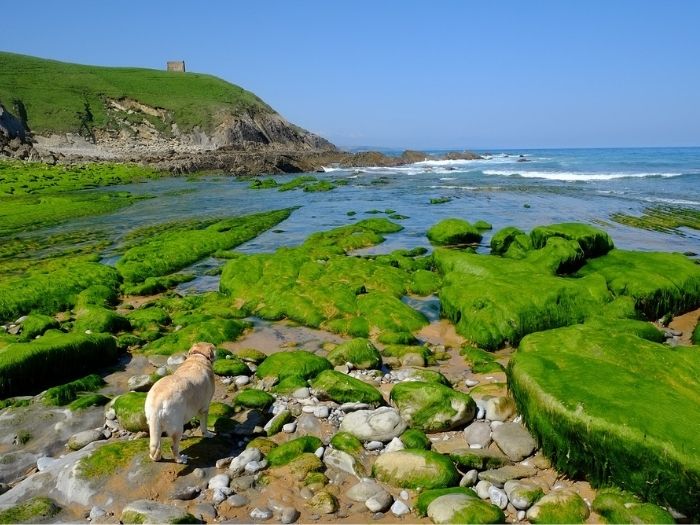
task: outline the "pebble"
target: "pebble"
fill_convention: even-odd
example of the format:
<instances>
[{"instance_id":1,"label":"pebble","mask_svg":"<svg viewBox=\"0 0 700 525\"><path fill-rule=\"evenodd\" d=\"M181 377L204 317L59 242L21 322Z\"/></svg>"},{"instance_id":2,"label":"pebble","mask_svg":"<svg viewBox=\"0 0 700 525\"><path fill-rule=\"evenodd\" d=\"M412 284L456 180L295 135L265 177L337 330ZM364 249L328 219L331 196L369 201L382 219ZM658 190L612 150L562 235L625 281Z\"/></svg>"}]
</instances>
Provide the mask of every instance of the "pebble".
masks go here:
<instances>
[{"instance_id":1,"label":"pebble","mask_svg":"<svg viewBox=\"0 0 700 525\"><path fill-rule=\"evenodd\" d=\"M268 463L266 459L259 461L252 461L246 464L244 469L247 474L254 474L266 468Z\"/></svg>"},{"instance_id":2,"label":"pebble","mask_svg":"<svg viewBox=\"0 0 700 525\"><path fill-rule=\"evenodd\" d=\"M231 488L236 492L242 492L247 490L251 488L255 485L255 475L246 475L236 478L232 479Z\"/></svg>"},{"instance_id":3,"label":"pebble","mask_svg":"<svg viewBox=\"0 0 700 525\"><path fill-rule=\"evenodd\" d=\"M177 354L175 355L171 355L167 360L167 364L172 366L173 365L179 365L183 363L187 357L183 354Z\"/></svg>"},{"instance_id":4,"label":"pebble","mask_svg":"<svg viewBox=\"0 0 700 525\"><path fill-rule=\"evenodd\" d=\"M167 367L163 366L159 366L161 367L158 367L155 373L159 376L163 377L167 375L168 375L168 371Z\"/></svg>"},{"instance_id":5,"label":"pebble","mask_svg":"<svg viewBox=\"0 0 700 525\"><path fill-rule=\"evenodd\" d=\"M295 508L290 506L286 506L281 510L279 518L282 524L289 524L293 523L298 520L300 516L300 512Z\"/></svg>"},{"instance_id":6,"label":"pebble","mask_svg":"<svg viewBox=\"0 0 700 525\"><path fill-rule=\"evenodd\" d=\"M307 387L303 387L296 390L292 393L292 397L296 399L306 399L310 397L310 389Z\"/></svg>"},{"instance_id":7,"label":"pebble","mask_svg":"<svg viewBox=\"0 0 700 525\"><path fill-rule=\"evenodd\" d=\"M505 492L501 489L494 486L490 486L488 490L489 499L490 499L492 503L502 509L506 508L508 504L508 498Z\"/></svg>"},{"instance_id":8,"label":"pebble","mask_svg":"<svg viewBox=\"0 0 700 525\"><path fill-rule=\"evenodd\" d=\"M246 506L249 502L248 498L243 495L239 494L235 494L228 497L226 501L232 507L236 508Z\"/></svg>"},{"instance_id":9,"label":"pebble","mask_svg":"<svg viewBox=\"0 0 700 525\"><path fill-rule=\"evenodd\" d=\"M229 469L233 475L239 475L243 473L247 464L253 461L259 461L262 459L262 455L259 449L255 448L250 448L245 450L231 461Z\"/></svg>"},{"instance_id":10,"label":"pebble","mask_svg":"<svg viewBox=\"0 0 700 525\"><path fill-rule=\"evenodd\" d=\"M319 459L323 458L324 452L325 452L325 448L322 446L318 448L317 448L314 453Z\"/></svg>"},{"instance_id":11,"label":"pebble","mask_svg":"<svg viewBox=\"0 0 700 525\"><path fill-rule=\"evenodd\" d=\"M221 383L226 386L230 385L233 381L234 380L230 377L225 377L221 378Z\"/></svg>"},{"instance_id":12,"label":"pebble","mask_svg":"<svg viewBox=\"0 0 700 525\"><path fill-rule=\"evenodd\" d=\"M218 505L222 503L223 501L227 499L228 495L224 491L220 489L213 490L212 501L214 505Z\"/></svg>"},{"instance_id":13,"label":"pebble","mask_svg":"<svg viewBox=\"0 0 700 525\"><path fill-rule=\"evenodd\" d=\"M318 417L316 418L324 419L328 417L330 413L329 407L324 405L323 405L315 407L313 412L314 416Z\"/></svg>"},{"instance_id":14,"label":"pebble","mask_svg":"<svg viewBox=\"0 0 700 525\"><path fill-rule=\"evenodd\" d=\"M261 508L255 507L250 513L251 519L258 520L267 520L271 518L273 514L271 510L265 507Z\"/></svg>"},{"instance_id":15,"label":"pebble","mask_svg":"<svg viewBox=\"0 0 700 525\"><path fill-rule=\"evenodd\" d=\"M410 512L410 508L401 500L396 500L391 506L391 512L396 516L402 516Z\"/></svg>"},{"instance_id":16,"label":"pebble","mask_svg":"<svg viewBox=\"0 0 700 525\"><path fill-rule=\"evenodd\" d=\"M200 494L201 490L198 486L189 486L182 489L175 491L170 497L171 499L182 500L186 501L191 500L195 498Z\"/></svg>"},{"instance_id":17,"label":"pebble","mask_svg":"<svg viewBox=\"0 0 700 525\"><path fill-rule=\"evenodd\" d=\"M316 408L315 406L311 405L306 405L302 407L302 412L305 413L313 414L315 412Z\"/></svg>"},{"instance_id":18,"label":"pebble","mask_svg":"<svg viewBox=\"0 0 700 525\"><path fill-rule=\"evenodd\" d=\"M401 440L397 437L395 437L389 442L383 452L383 453L387 453L392 452L403 450L405 446Z\"/></svg>"},{"instance_id":19,"label":"pebble","mask_svg":"<svg viewBox=\"0 0 700 525\"><path fill-rule=\"evenodd\" d=\"M196 478L202 479L206 476L206 472L201 468L197 467L192 471L192 475Z\"/></svg>"},{"instance_id":20,"label":"pebble","mask_svg":"<svg viewBox=\"0 0 700 525\"><path fill-rule=\"evenodd\" d=\"M217 469L221 469L229 466L232 460L234 459L233 456L229 456L231 457L222 458L218 460L217 460L215 465Z\"/></svg>"},{"instance_id":21,"label":"pebble","mask_svg":"<svg viewBox=\"0 0 700 525\"><path fill-rule=\"evenodd\" d=\"M116 418L116 413L114 409L113 408L109 408L105 413L105 418L108 420L115 420Z\"/></svg>"},{"instance_id":22,"label":"pebble","mask_svg":"<svg viewBox=\"0 0 700 525\"><path fill-rule=\"evenodd\" d=\"M471 388L479 384L479 381L474 379L467 379L465 382L466 386Z\"/></svg>"},{"instance_id":23,"label":"pebble","mask_svg":"<svg viewBox=\"0 0 700 525\"><path fill-rule=\"evenodd\" d=\"M340 405L339 408L340 411L345 413L360 410L365 410L371 408L369 404L357 402L348 402Z\"/></svg>"},{"instance_id":24,"label":"pebble","mask_svg":"<svg viewBox=\"0 0 700 525\"><path fill-rule=\"evenodd\" d=\"M208 488L213 490L215 489L228 488L230 483L230 478L228 474L218 474L210 479L208 483Z\"/></svg>"},{"instance_id":25,"label":"pebble","mask_svg":"<svg viewBox=\"0 0 700 525\"><path fill-rule=\"evenodd\" d=\"M478 481L478 470L472 469L467 472L462 478L459 484L460 487L471 487L475 485Z\"/></svg>"},{"instance_id":26,"label":"pebble","mask_svg":"<svg viewBox=\"0 0 700 525\"><path fill-rule=\"evenodd\" d=\"M475 485L475 490L478 496L482 499L488 499L490 495L489 494L489 489L492 485L491 483L485 480L481 480Z\"/></svg>"},{"instance_id":27,"label":"pebble","mask_svg":"<svg viewBox=\"0 0 700 525\"><path fill-rule=\"evenodd\" d=\"M365 444L365 449L369 451L381 450L384 446L382 442L381 441L373 440L375 441L370 441Z\"/></svg>"},{"instance_id":28,"label":"pebble","mask_svg":"<svg viewBox=\"0 0 700 525\"><path fill-rule=\"evenodd\" d=\"M98 506L93 506L90 511L89 514L88 519L91 521L98 519L106 515L106 511L102 508Z\"/></svg>"},{"instance_id":29,"label":"pebble","mask_svg":"<svg viewBox=\"0 0 700 525\"><path fill-rule=\"evenodd\" d=\"M250 378L248 376L243 375L235 377L235 384L240 387L240 386L244 386L248 384L250 382Z\"/></svg>"},{"instance_id":30,"label":"pebble","mask_svg":"<svg viewBox=\"0 0 700 525\"><path fill-rule=\"evenodd\" d=\"M293 421L282 426L282 431L286 433L294 433L296 429L297 425L296 421Z\"/></svg>"},{"instance_id":31,"label":"pebble","mask_svg":"<svg viewBox=\"0 0 700 525\"><path fill-rule=\"evenodd\" d=\"M44 471L57 461L57 460L58 459L47 456L43 456L39 458L38 457L36 464L38 470L40 471Z\"/></svg>"},{"instance_id":32,"label":"pebble","mask_svg":"<svg viewBox=\"0 0 700 525\"><path fill-rule=\"evenodd\" d=\"M484 419L485 415L485 409L481 407L479 407L477 411L476 418L477 419L479 420Z\"/></svg>"},{"instance_id":33,"label":"pebble","mask_svg":"<svg viewBox=\"0 0 700 525\"><path fill-rule=\"evenodd\" d=\"M384 512L389 509L393 502L393 497L388 492L384 491L380 491L365 502L365 506L372 512Z\"/></svg>"},{"instance_id":34,"label":"pebble","mask_svg":"<svg viewBox=\"0 0 700 525\"><path fill-rule=\"evenodd\" d=\"M517 512L517 519L518 521L522 521L524 520L526 516L526 512L523 510L521 510Z\"/></svg>"}]
</instances>

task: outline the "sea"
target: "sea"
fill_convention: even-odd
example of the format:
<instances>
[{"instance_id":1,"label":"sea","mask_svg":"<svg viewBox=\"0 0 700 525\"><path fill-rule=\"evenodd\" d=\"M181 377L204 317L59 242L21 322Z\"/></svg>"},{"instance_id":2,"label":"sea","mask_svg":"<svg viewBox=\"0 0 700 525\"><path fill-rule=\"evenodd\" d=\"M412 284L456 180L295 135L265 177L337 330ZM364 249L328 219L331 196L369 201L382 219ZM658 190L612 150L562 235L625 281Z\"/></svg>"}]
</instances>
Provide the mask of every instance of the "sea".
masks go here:
<instances>
[{"instance_id":1,"label":"sea","mask_svg":"<svg viewBox=\"0 0 700 525\"><path fill-rule=\"evenodd\" d=\"M330 165L313 174L316 178L345 183L330 192L316 193L270 189L249 190L250 179L216 174L205 177L175 177L102 189L106 191L122 190L154 196L111 214L74 221L58 229L96 228L109 231L115 244L103 254L106 263L114 263L122 236L135 228L181 219L231 216L295 206L299 207L287 221L236 249L248 253L272 251L278 247L299 245L310 233L345 225L368 217L385 217L393 213L406 217L397 221L405 228L401 232L389 235L382 245L363 250L359 254L385 253L400 248L431 247L425 235L428 228L443 218L456 217L470 221L485 220L493 225L493 232L486 232L480 251L487 253L491 233L511 224L526 231L538 225L574 221L592 224L609 232L618 248L653 251L700 252L700 231L683 227L671 232L651 231L628 226L615 221L616 214L639 216L649 207L669 206L700 210L700 148L610 148L606 149L537 149L476 151L484 157L478 160L430 160L389 168L384 167L342 168ZM181 286L187 290L208 290L218 288L218 277L204 274L222 261L207 258L190 269L200 275L199 279ZM292 180L297 174L273 176L280 183ZM431 199L447 200L439 204L431 204ZM429 155L439 155L445 151L428 151Z\"/></svg>"}]
</instances>

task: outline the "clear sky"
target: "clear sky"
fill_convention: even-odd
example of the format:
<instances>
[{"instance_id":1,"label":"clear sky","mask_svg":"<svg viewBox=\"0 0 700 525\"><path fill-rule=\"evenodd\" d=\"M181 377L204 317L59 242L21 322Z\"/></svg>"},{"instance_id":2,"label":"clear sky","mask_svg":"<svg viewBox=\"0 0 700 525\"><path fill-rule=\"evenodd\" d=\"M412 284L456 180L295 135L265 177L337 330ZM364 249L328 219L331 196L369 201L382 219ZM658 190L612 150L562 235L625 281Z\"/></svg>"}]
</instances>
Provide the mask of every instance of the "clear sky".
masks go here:
<instances>
[{"instance_id":1,"label":"clear sky","mask_svg":"<svg viewBox=\"0 0 700 525\"><path fill-rule=\"evenodd\" d=\"M244 1L78 0L52 1L26 0L3 5L0 49L78 63L163 68L167 60L185 59L189 71L211 73L253 91L294 123L321 134L340 146L373 146L427 148L663 146L700 146L700 0L510 1L436 1L328 0Z\"/></svg>"}]
</instances>

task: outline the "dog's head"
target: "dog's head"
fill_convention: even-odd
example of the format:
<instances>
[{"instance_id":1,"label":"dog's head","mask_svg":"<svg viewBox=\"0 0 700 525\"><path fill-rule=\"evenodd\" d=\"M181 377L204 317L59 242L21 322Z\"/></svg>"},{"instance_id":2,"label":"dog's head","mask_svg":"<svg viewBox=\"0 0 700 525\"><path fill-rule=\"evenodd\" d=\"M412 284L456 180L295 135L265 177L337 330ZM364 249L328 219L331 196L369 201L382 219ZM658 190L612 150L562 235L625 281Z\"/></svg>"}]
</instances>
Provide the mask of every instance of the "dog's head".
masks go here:
<instances>
[{"instance_id":1,"label":"dog's head","mask_svg":"<svg viewBox=\"0 0 700 525\"><path fill-rule=\"evenodd\" d=\"M196 355L200 355L205 357L210 361L214 361L215 357L215 345L205 342L198 342L193 345L188 352L187 357L190 357Z\"/></svg>"}]
</instances>

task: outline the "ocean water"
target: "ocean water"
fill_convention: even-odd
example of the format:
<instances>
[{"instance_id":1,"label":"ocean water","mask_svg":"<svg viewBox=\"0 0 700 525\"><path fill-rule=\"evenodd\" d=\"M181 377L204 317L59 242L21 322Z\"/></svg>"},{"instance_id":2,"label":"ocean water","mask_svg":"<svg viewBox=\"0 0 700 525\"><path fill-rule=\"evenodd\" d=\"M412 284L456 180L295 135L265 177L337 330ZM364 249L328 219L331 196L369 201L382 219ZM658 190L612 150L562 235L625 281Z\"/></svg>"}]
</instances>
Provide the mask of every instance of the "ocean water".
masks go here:
<instances>
[{"instance_id":1,"label":"ocean water","mask_svg":"<svg viewBox=\"0 0 700 525\"><path fill-rule=\"evenodd\" d=\"M473 221L483 219L493 224L495 230L512 224L526 230L541 224L576 221L593 224L608 231L618 247L628 249L689 252L700 252L700 232L686 228L670 234L623 226L610 219L614 213L640 214L649 206L679 206L700 210L700 148L645 148L641 149L554 149L481 152L485 159L469 161L428 161L392 168L373 167L348 169L327 166L324 173L314 173L317 178L346 180L348 184L326 193L280 192L275 189L250 190L248 179L219 176L193 179L173 178L102 189L109 192L119 189L156 196L111 214L74 221L55 229L96 228L107 230L115 242L105 253L105 260L111 262L121 237L131 229L167 221L195 217L231 216L292 206L300 206L289 219L276 228L239 247L244 252L272 251L278 247L298 245L312 232L344 225L368 217L383 217L388 209L408 217L400 222L405 230L388 236L386 242L360 253L383 253L399 248L430 247L425 235L429 226L446 217L458 217ZM193 285L206 289L216 289L218 279L204 276ZM218 262L209 259L193 268L203 272ZM487 232L480 251L487 252L491 232ZM451 198L444 204L430 204L430 198ZM297 175L274 176L280 183L290 180Z\"/></svg>"}]
</instances>

